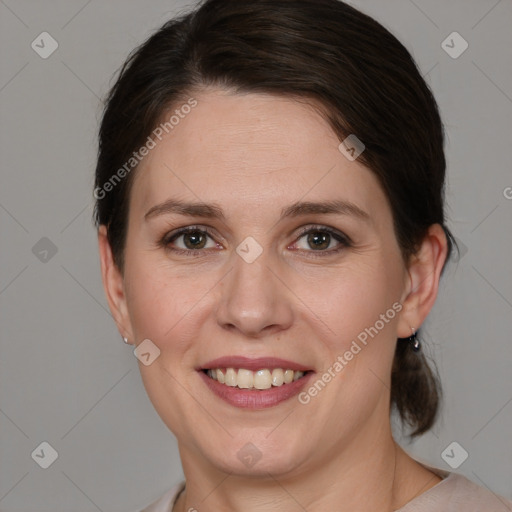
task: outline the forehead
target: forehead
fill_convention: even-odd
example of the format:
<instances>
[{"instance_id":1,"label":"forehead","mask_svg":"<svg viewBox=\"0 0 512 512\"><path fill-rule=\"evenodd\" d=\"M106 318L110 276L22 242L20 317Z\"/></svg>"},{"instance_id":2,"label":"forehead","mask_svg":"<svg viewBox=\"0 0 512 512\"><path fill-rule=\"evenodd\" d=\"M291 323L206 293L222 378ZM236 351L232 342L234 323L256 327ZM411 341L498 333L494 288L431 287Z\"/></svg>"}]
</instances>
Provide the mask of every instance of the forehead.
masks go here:
<instances>
[{"instance_id":1,"label":"forehead","mask_svg":"<svg viewBox=\"0 0 512 512\"><path fill-rule=\"evenodd\" d=\"M311 104L284 97L260 94L236 94L223 91L208 91L193 96L198 104L185 115L182 111L178 122L156 144L139 166L132 191L132 209L147 211L151 206L172 196L184 199L222 204L225 210L236 215L242 205L245 213L254 208L280 212L282 207L300 199L307 200L348 199L369 212L385 205L385 199L374 174L357 161L349 161L338 149L339 141L328 123ZM176 105L173 112L181 107Z\"/></svg>"}]
</instances>

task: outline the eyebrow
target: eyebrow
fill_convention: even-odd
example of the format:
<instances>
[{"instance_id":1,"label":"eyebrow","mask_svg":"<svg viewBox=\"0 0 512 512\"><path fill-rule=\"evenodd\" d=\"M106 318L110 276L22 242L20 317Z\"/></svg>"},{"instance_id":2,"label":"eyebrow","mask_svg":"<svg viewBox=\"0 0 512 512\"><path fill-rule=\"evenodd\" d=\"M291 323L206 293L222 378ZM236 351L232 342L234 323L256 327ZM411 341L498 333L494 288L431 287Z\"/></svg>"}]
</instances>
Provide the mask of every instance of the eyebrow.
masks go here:
<instances>
[{"instance_id":1,"label":"eyebrow","mask_svg":"<svg viewBox=\"0 0 512 512\"><path fill-rule=\"evenodd\" d=\"M287 207L282 209L280 219L305 215L312 214L327 214L350 215L365 221L370 221L370 215L352 202L344 200L329 200L331 201L313 202L296 202ZM200 202L195 203L182 201L175 199L169 199L162 203L155 205L147 211L144 217L145 220L158 216L166 214L176 214L187 216L203 217L216 219L225 220L226 218L221 207L215 204L211 204Z\"/></svg>"}]
</instances>

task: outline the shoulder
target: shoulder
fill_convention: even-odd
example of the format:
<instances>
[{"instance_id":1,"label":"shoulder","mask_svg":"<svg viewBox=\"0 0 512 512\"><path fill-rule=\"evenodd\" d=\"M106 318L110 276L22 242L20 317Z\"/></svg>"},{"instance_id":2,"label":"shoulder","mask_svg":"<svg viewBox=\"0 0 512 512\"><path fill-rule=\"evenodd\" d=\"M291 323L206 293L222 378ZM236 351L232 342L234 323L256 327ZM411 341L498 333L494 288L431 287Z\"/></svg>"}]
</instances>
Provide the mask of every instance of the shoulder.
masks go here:
<instances>
[{"instance_id":1,"label":"shoulder","mask_svg":"<svg viewBox=\"0 0 512 512\"><path fill-rule=\"evenodd\" d=\"M477 484L460 474L429 467L429 469L443 478L443 480L402 507L396 512L454 512L463 510L465 512L512 512L512 501L496 494L484 487Z\"/></svg>"},{"instance_id":2,"label":"shoulder","mask_svg":"<svg viewBox=\"0 0 512 512\"><path fill-rule=\"evenodd\" d=\"M162 496L155 501L154 501L139 512L172 512L172 508L175 502L178 495L183 489L185 485L185 481L182 481L174 486Z\"/></svg>"}]
</instances>

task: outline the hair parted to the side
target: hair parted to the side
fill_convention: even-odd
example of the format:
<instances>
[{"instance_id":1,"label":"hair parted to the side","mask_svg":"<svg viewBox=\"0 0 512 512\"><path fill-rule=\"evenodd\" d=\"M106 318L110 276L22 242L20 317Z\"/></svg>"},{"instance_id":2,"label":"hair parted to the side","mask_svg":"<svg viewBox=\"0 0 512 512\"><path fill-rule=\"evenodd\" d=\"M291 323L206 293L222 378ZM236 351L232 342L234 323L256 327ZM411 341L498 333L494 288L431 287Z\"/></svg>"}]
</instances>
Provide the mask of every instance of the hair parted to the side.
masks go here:
<instances>
[{"instance_id":1,"label":"hair parted to the side","mask_svg":"<svg viewBox=\"0 0 512 512\"><path fill-rule=\"evenodd\" d=\"M445 223L444 208L445 155L443 127L435 100L407 49L386 29L373 19L341 1L332 0L206 0L190 13L169 21L132 53L123 66L107 98L99 133L99 147L94 190L100 190L145 141L167 112L206 87L218 87L238 92L270 93L296 98L321 107L321 112L341 141L353 133L365 144L365 150L357 160L375 173L388 199L393 216L395 233L406 265L417 249L431 224L440 223L448 238L448 260L455 242ZM422 352L412 353L405 342L398 340L392 372L391 401L404 423L412 427L411 437L422 434L433 426L439 407L442 387ZM136 167L108 192L96 197L94 225L106 225L115 263L123 273L131 185L136 172Z\"/></svg>"}]
</instances>

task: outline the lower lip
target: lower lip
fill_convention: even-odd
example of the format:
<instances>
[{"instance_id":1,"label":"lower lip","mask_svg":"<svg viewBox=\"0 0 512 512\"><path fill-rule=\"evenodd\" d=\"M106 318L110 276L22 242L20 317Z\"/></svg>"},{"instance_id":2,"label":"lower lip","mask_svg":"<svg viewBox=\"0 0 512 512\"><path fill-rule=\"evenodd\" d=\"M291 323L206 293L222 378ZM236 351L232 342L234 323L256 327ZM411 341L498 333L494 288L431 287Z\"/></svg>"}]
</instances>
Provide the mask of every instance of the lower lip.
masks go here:
<instances>
[{"instance_id":1,"label":"lower lip","mask_svg":"<svg viewBox=\"0 0 512 512\"><path fill-rule=\"evenodd\" d=\"M247 390L222 384L206 375L204 371L199 371L200 376L211 391L230 405L241 408L254 409L262 409L274 406L291 398L299 393L309 380L313 372L309 372L299 379L290 383L264 390Z\"/></svg>"}]
</instances>

